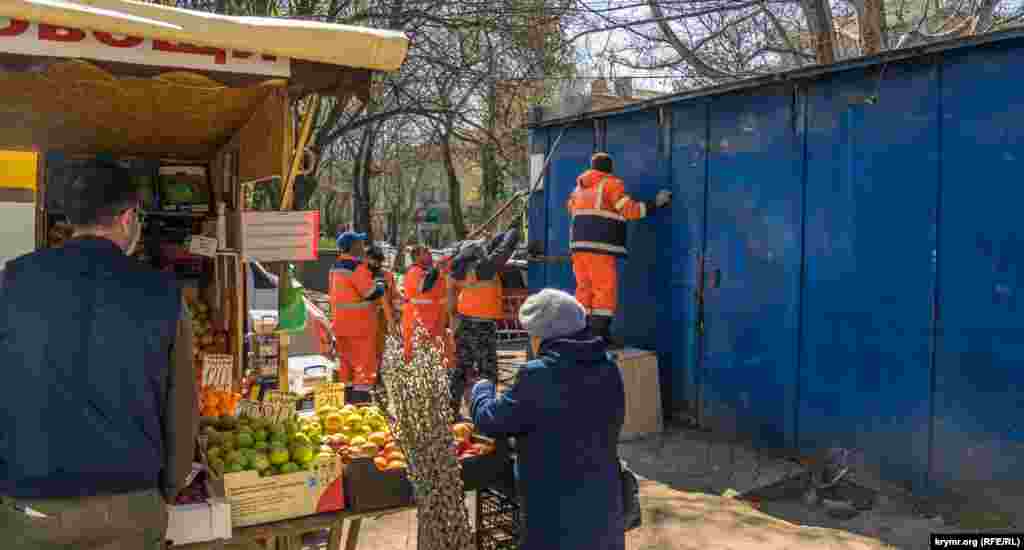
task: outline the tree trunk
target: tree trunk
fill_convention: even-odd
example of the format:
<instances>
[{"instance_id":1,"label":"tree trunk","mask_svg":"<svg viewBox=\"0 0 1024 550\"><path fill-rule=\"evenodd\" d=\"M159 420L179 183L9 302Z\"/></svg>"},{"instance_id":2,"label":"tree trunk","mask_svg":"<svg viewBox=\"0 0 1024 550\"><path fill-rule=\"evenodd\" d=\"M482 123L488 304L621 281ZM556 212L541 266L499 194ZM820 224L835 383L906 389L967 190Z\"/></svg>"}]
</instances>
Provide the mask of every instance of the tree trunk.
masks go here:
<instances>
[{"instance_id":1,"label":"tree trunk","mask_svg":"<svg viewBox=\"0 0 1024 550\"><path fill-rule=\"evenodd\" d=\"M461 199L462 195L461 190L461 183L457 176L451 151L450 134L446 132L441 135L441 146L444 163L448 181L449 195L449 204L451 219L451 223L457 240L465 239L467 232L462 211Z\"/></svg>"},{"instance_id":2,"label":"tree trunk","mask_svg":"<svg viewBox=\"0 0 1024 550\"><path fill-rule=\"evenodd\" d=\"M858 23L862 54L868 56L880 53L883 49L885 16L883 0L863 0L857 3Z\"/></svg>"},{"instance_id":3,"label":"tree trunk","mask_svg":"<svg viewBox=\"0 0 1024 550\"><path fill-rule=\"evenodd\" d=\"M835 62L835 35L830 6L825 0L801 0L801 5L812 33L817 64L830 64Z\"/></svg>"},{"instance_id":4,"label":"tree trunk","mask_svg":"<svg viewBox=\"0 0 1024 550\"><path fill-rule=\"evenodd\" d=\"M371 125L364 129L363 134L354 164L353 183L353 224L355 232L366 233L372 240L371 207L371 201L369 185L371 165L373 157L373 150L375 131L375 125Z\"/></svg>"}]
</instances>

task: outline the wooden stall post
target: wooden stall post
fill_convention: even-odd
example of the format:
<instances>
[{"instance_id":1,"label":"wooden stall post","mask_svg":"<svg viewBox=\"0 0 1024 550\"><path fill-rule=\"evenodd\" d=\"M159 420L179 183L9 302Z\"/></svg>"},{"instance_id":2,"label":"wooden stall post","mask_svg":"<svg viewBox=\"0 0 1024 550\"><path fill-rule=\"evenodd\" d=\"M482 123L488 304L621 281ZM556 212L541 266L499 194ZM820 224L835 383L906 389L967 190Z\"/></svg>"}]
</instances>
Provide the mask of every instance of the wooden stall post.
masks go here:
<instances>
[{"instance_id":1,"label":"wooden stall post","mask_svg":"<svg viewBox=\"0 0 1024 550\"><path fill-rule=\"evenodd\" d=\"M36 236L36 249L44 248L48 245L49 226L46 205L47 177L46 154L44 150L37 151L37 168L36 179L35 204Z\"/></svg>"},{"instance_id":2,"label":"wooden stall post","mask_svg":"<svg viewBox=\"0 0 1024 550\"><path fill-rule=\"evenodd\" d=\"M282 184L282 199L280 210L287 211L292 209L294 201L294 182L301 165L304 154L320 104L320 95L314 95L308 100L302 123L300 135L292 148L292 143L295 138L290 123L289 103L285 100L284 107L286 116L284 132L286 141L284 151L285 172L286 176ZM280 349L278 375L278 387L285 392L289 391L288 372L288 334L280 333ZM278 269L279 282L278 291L281 298L291 286L291 278L287 262L281 262Z\"/></svg>"}]
</instances>

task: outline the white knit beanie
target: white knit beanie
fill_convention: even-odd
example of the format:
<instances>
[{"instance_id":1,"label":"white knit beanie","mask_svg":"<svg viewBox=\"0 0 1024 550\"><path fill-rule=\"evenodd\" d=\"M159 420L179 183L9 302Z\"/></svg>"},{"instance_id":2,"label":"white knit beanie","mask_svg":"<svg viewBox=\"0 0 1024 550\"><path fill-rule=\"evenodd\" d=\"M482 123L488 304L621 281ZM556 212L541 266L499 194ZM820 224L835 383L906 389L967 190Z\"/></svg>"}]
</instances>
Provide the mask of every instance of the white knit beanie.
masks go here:
<instances>
[{"instance_id":1,"label":"white knit beanie","mask_svg":"<svg viewBox=\"0 0 1024 550\"><path fill-rule=\"evenodd\" d=\"M586 312L582 305L571 295L559 290L548 288L528 297L519 310L519 319L522 326L531 336L546 340L569 336L582 330L587 326L586 319Z\"/></svg>"}]
</instances>

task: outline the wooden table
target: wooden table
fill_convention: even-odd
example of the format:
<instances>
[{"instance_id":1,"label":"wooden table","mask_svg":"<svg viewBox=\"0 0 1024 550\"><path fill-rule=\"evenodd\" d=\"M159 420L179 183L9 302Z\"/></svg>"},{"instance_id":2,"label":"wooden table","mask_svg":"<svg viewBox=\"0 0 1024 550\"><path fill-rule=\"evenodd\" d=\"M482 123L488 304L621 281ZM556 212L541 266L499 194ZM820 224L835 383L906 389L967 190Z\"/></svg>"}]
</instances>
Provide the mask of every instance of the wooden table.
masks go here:
<instances>
[{"instance_id":1,"label":"wooden table","mask_svg":"<svg viewBox=\"0 0 1024 550\"><path fill-rule=\"evenodd\" d=\"M172 546L171 550L218 550L232 548L279 550L301 550L302 545L301 541L302 535L325 529L329 529L328 550L357 550L362 520L366 518L375 518L415 509L412 507L402 507L368 512L355 513L343 511L332 512L246 527L233 528L232 539ZM349 526L342 546L343 527L347 520ZM269 544L265 547L255 542L261 539L269 540Z\"/></svg>"}]
</instances>

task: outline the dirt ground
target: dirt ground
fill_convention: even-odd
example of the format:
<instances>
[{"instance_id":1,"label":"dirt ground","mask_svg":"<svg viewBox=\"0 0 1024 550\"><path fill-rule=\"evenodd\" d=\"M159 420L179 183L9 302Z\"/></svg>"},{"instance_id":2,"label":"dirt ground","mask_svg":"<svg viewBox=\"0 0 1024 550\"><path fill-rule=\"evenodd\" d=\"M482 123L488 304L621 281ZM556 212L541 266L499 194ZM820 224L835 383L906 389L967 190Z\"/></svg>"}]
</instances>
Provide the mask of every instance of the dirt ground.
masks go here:
<instances>
[{"instance_id":1,"label":"dirt ground","mask_svg":"<svg viewBox=\"0 0 1024 550\"><path fill-rule=\"evenodd\" d=\"M809 550L830 549L872 549L895 548L913 550L928 548L930 533L965 531L949 517L926 512L910 496L856 474L856 483L871 487L875 497L874 507L846 520L833 519L820 505L808 505L801 498L753 503L722 496L729 489L740 493L778 481L802 470L798 463L761 456L740 445L715 441L695 432L674 428L664 434L621 444L620 455L642 479L641 492L645 525L627 535L628 550L766 549ZM360 546L362 550L412 550L416 542L416 520L414 511L364 521Z\"/></svg>"}]
</instances>

